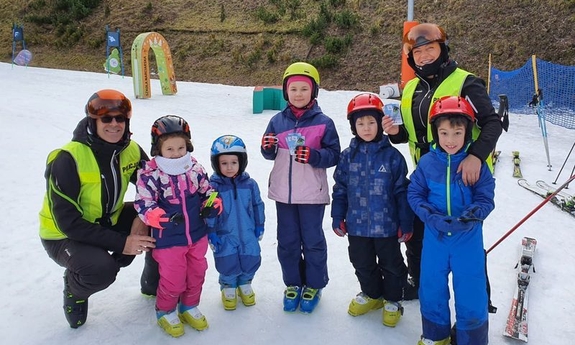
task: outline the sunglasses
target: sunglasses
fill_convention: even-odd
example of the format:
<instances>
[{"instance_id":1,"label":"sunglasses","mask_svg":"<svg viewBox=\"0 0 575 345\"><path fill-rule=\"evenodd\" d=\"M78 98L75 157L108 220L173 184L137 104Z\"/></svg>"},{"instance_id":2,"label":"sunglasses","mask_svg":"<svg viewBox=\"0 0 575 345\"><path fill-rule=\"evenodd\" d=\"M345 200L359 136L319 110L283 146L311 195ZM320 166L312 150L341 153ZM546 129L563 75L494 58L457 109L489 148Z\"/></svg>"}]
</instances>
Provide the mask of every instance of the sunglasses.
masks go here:
<instances>
[{"instance_id":1,"label":"sunglasses","mask_svg":"<svg viewBox=\"0 0 575 345\"><path fill-rule=\"evenodd\" d=\"M113 116L107 115L98 117L99 121L100 119L102 123L110 123L113 121L111 120L116 120L117 123L122 123L126 122L127 118L125 115L121 114L122 115Z\"/></svg>"}]
</instances>

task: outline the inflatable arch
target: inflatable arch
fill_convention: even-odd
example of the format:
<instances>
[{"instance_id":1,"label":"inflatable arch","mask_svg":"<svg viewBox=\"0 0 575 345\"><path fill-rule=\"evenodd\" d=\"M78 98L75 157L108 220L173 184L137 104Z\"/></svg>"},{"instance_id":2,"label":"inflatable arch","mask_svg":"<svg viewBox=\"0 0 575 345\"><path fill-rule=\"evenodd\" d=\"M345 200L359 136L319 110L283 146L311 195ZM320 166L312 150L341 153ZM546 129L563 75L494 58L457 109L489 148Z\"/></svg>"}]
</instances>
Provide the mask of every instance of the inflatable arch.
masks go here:
<instances>
[{"instance_id":1,"label":"inflatable arch","mask_svg":"<svg viewBox=\"0 0 575 345\"><path fill-rule=\"evenodd\" d=\"M131 50L131 57L133 80L135 98L151 98L151 92L150 81L149 50L151 47L156 57L158 73L160 80L162 92L165 95L177 94L176 79L169 47L167 42L161 34L154 32L147 32L137 36L134 41Z\"/></svg>"}]
</instances>

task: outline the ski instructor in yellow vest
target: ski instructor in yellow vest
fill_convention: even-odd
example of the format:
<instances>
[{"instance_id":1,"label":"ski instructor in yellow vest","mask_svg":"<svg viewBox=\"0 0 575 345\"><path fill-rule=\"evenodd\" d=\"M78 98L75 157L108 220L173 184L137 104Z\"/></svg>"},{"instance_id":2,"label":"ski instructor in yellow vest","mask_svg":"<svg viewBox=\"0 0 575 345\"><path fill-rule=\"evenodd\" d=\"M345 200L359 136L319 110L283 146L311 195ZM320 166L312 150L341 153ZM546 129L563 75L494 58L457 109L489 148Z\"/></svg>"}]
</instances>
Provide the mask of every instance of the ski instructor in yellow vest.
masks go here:
<instances>
[{"instance_id":1,"label":"ski instructor in yellow vest","mask_svg":"<svg viewBox=\"0 0 575 345\"><path fill-rule=\"evenodd\" d=\"M446 33L439 25L428 23L423 23L415 26L403 36L403 49L407 56L408 64L415 70L416 77L408 82L404 88L401 101L401 113L403 124L397 126L389 116L384 116L382 124L392 143L408 143L414 165L416 166L421 156L429 152L429 147L432 137L428 119L431 106L435 101L443 96L461 96L470 103L475 113L476 122L472 132L473 143L468 150L469 155L460 163L457 172L461 173L464 184L472 185L478 180L482 161L487 160L490 167L492 162L488 158L491 154L502 131L502 125L487 93L484 81L457 66L457 62L449 58L449 50ZM405 300L418 298L419 281L423 232L423 223L416 217L414 224L414 231L412 239L406 243L408 267L411 279L404 292Z\"/></svg>"},{"instance_id":2,"label":"ski instructor in yellow vest","mask_svg":"<svg viewBox=\"0 0 575 345\"><path fill-rule=\"evenodd\" d=\"M131 103L120 91L105 89L94 93L87 102L85 109L86 115L78 124L74 131L72 141L49 154L45 174L47 191L40 214L40 238L49 257L66 269L64 273L64 314L71 328L78 328L86 322L88 310L88 296L105 289L114 282L120 269L129 265L136 256L155 247L155 239L149 236L149 228L138 218L132 202L123 202L129 182L135 183L139 161L149 159L140 146L130 139L129 125L132 112ZM157 263L146 260L145 274L158 277ZM142 282L148 278L142 276Z\"/></svg>"}]
</instances>

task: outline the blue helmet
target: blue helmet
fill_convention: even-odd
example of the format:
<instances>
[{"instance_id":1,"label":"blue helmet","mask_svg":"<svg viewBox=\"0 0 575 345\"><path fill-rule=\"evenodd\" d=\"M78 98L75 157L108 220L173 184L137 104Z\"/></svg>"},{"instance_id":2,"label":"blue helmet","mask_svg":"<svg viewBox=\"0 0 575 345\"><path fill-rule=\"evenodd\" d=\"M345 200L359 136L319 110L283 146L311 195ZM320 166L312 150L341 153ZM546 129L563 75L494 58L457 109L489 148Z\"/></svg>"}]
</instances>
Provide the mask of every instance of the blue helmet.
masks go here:
<instances>
[{"instance_id":1,"label":"blue helmet","mask_svg":"<svg viewBox=\"0 0 575 345\"><path fill-rule=\"evenodd\" d=\"M238 175L243 173L247 166L248 160L246 147L242 139L234 135L223 135L216 139L213 143L211 148L210 155L211 164L213 169L218 175L222 175L219 167L219 163L218 159L220 155L225 154L233 154L237 156L239 161L239 168Z\"/></svg>"}]
</instances>

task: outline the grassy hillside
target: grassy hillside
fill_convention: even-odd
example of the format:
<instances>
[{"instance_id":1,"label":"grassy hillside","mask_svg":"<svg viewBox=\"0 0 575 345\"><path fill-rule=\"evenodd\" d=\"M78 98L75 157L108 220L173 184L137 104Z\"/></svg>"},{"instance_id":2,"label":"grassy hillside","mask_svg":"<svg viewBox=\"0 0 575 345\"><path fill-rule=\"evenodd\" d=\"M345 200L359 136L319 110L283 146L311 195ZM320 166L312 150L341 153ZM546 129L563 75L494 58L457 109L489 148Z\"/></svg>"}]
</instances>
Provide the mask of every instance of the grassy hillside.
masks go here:
<instances>
[{"instance_id":1,"label":"grassy hillside","mask_svg":"<svg viewBox=\"0 0 575 345\"><path fill-rule=\"evenodd\" d=\"M11 28L13 22L22 24L29 49L34 53L33 66L102 72L105 58L105 26L120 28L127 76L131 75L130 52L133 39L142 32L155 31L163 35L169 43L178 80L241 85L262 85L279 84L284 69L291 61L306 60L319 66L322 87L329 89L351 89L377 91L380 84L399 81L402 26L407 14L407 1L331 0L218 0L214 1L158 0L145 1L127 0L36 0L18 1L0 0L0 32L1 60L9 63L11 54ZM489 53L496 68L508 70L520 67L534 54L544 60L566 65L575 65L575 0L512 0L506 1L416 0L414 20L435 22L443 26L448 33L452 56L465 68L487 78Z\"/></svg>"}]
</instances>

